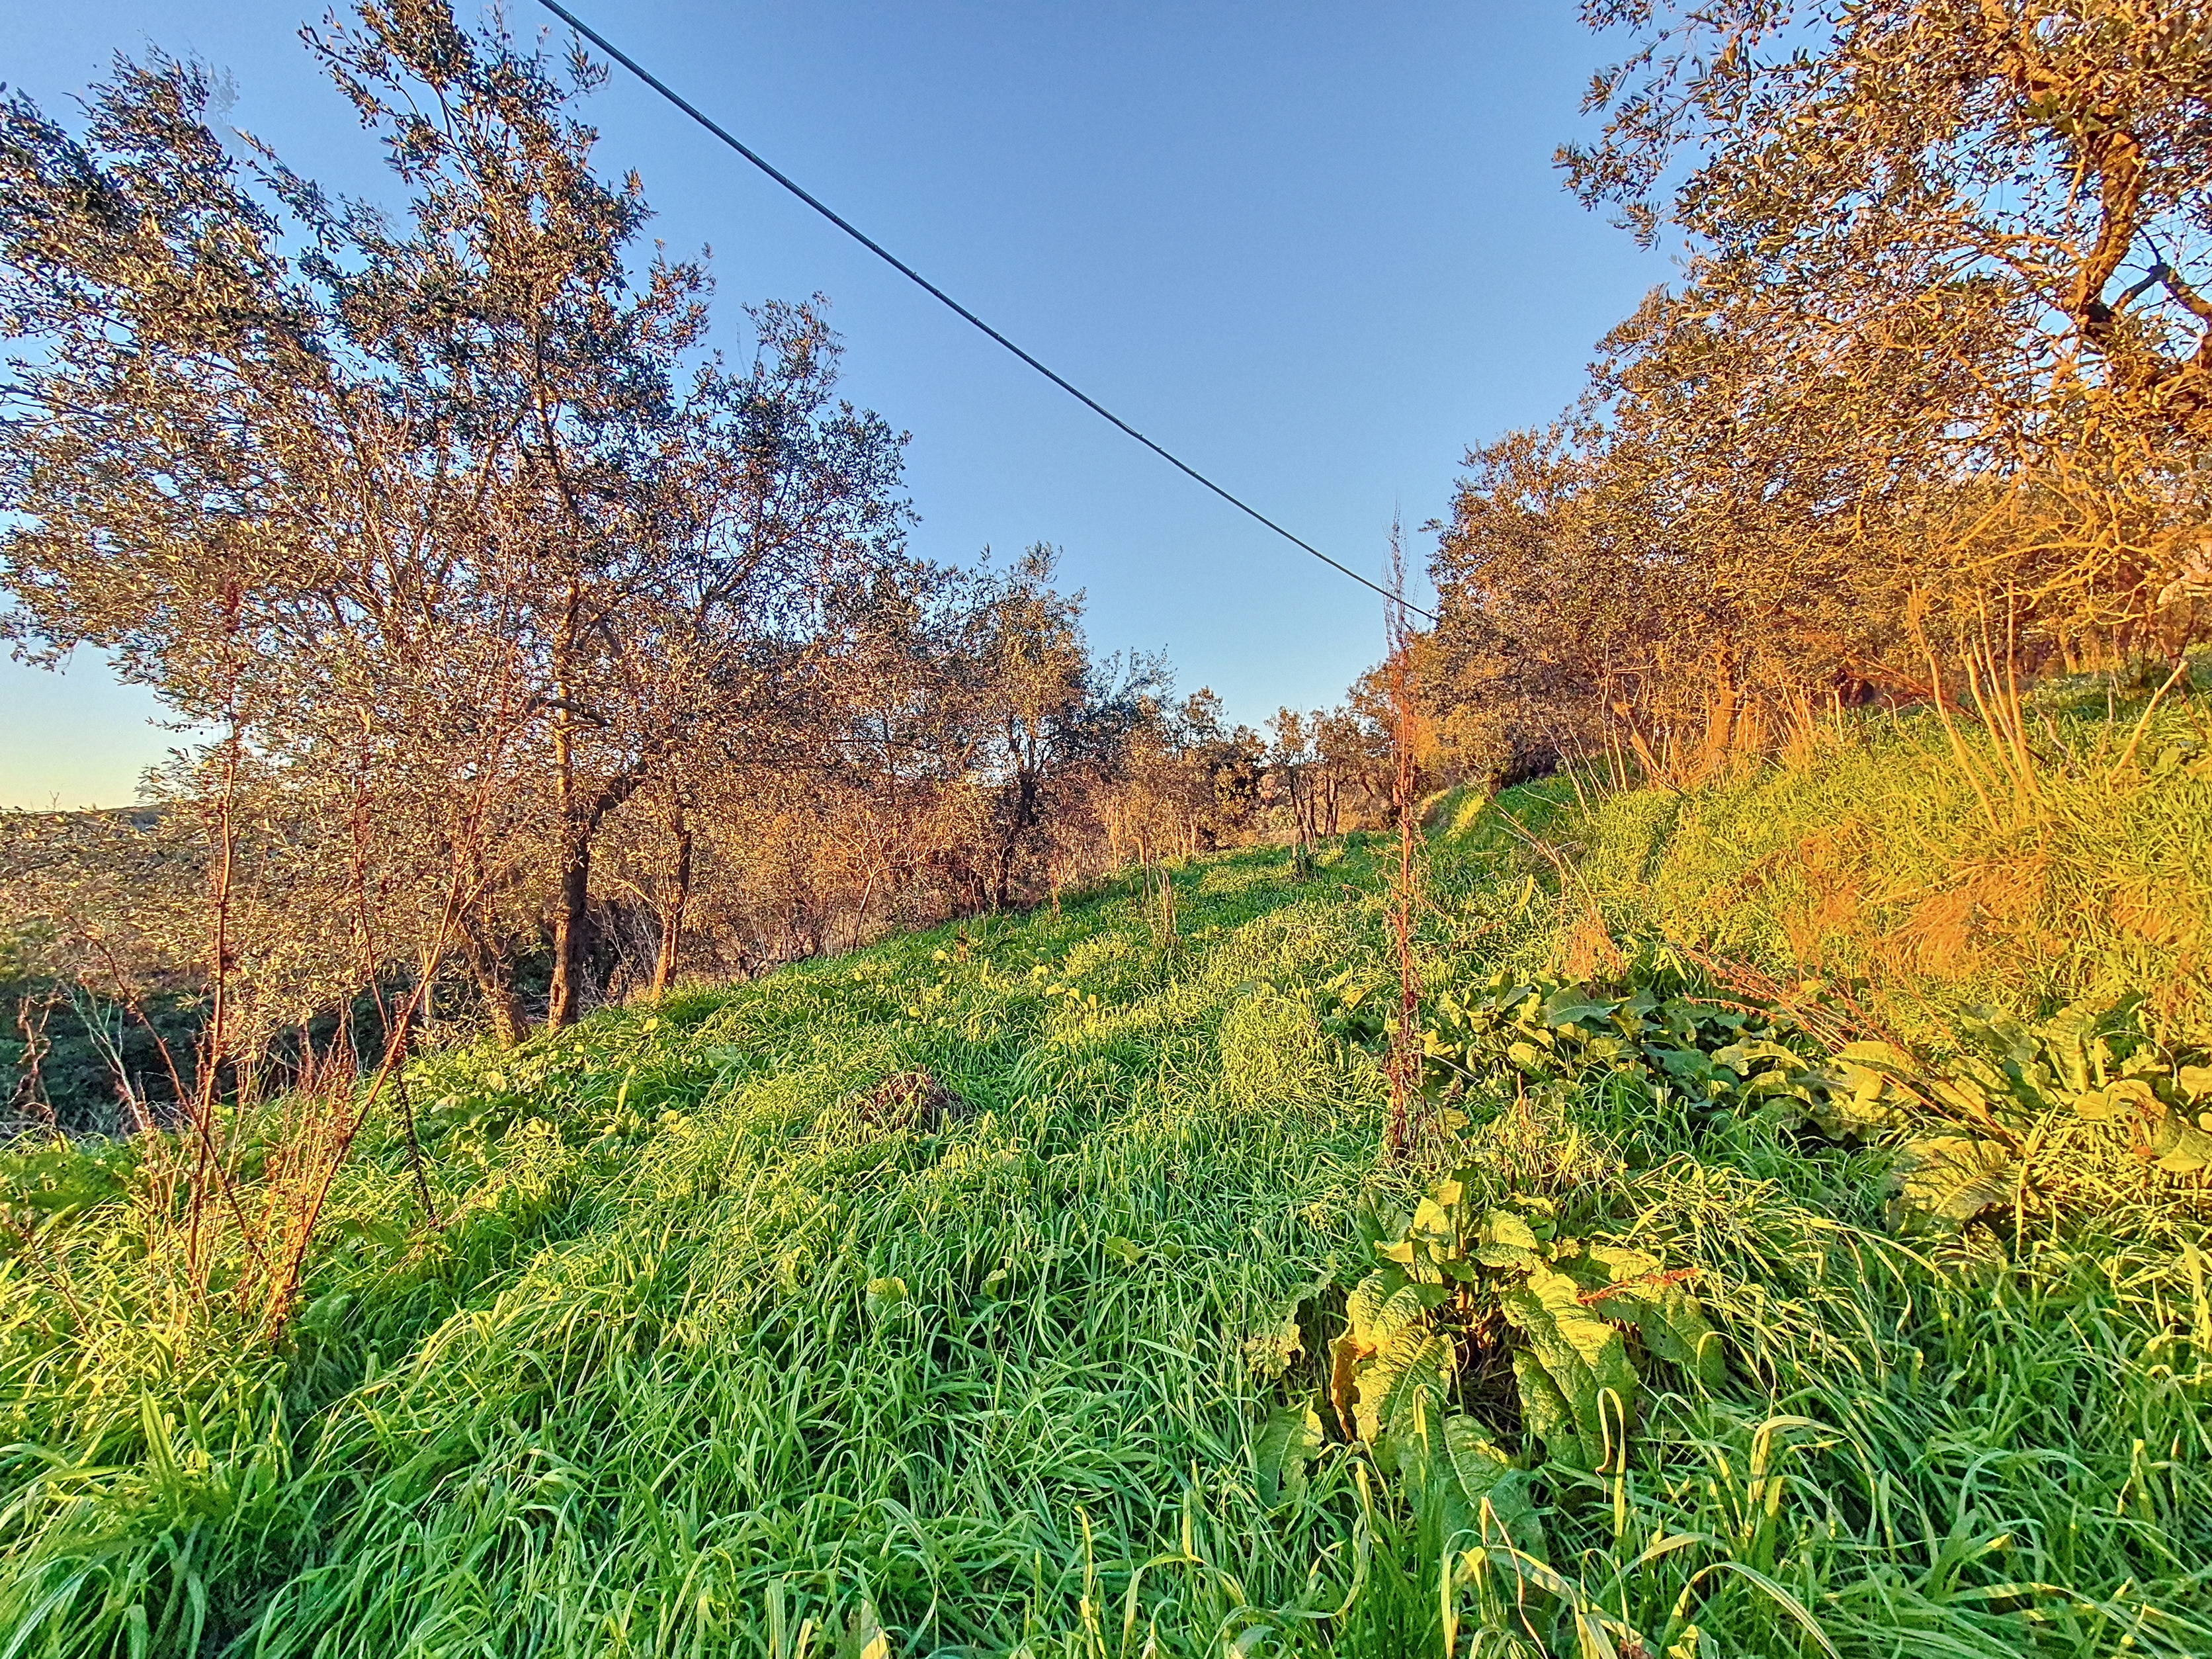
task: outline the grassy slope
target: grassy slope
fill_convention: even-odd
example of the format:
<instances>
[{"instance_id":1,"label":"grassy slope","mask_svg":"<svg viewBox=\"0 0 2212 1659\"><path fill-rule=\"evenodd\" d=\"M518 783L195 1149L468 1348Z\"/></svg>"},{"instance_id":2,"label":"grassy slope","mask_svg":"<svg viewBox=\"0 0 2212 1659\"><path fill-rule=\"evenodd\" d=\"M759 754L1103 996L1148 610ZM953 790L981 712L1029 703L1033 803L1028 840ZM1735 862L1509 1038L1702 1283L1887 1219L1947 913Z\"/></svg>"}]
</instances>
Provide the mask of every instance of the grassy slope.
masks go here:
<instances>
[{"instance_id":1,"label":"grassy slope","mask_svg":"<svg viewBox=\"0 0 2212 1659\"><path fill-rule=\"evenodd\" d=\"M1924 713L1842 742L1823 740L1802 764L1689 795L1644 790L1613 798L1573 831L1589 844L1578 874L1620 934L1662 933L1754 961L1780 975L1809 972L1862 984L1877 1012L1915 1038L1940 1041L1959 1006L1980 1002L2033 1017L2071 1002L2142 992L2161 1027L2201 1042L2212 1035L2212 722L2187 703L2160 708L2148 722L2129 765L2119 766L2135 724L2111 718L2099 684L2061 682L2039 690L2030 713L2040 762L2033 802L1996 780L1983 745L1988 809L1953 758L1942 729Z\"/></svg>"},{"instance_id":2,"label":"grassy slope","mask_svg":"<svg viewBox=\"0 0 2212 1659\"><path fill-rule=\"evenodd\" d=\"M2199 1255L2202 1199L2123 1168L2066 1218L1935 1247L1896 1240L1881 1224L1885 1152L1798 1142L1755 1117L1687 1133L1617 1086L1527 1104L1477 1101L1465 1152L1495 1185L1554 1193L1575 1231L1612 1234L1688 1267L1731 1345L1730 1381L1652 1399L1625 1480L1549 1479L1551 1557L1567 1593L1516 1609L1462 1572L1445 1590L1388 1483L1351 1447L1332 1446L1302 1497L1271 1514L1256 1496L1252 1439L1267 1409L1312 1388L1364 1253L1357 1209L1407 1195L1375 1163L1383 1092L1374 1061L1322 1040L1304 991L1341 974L1383 977L1376 864L1355 846L1300 884L1275 850L1232 854L1176 872L1179 940L1164 945L1136 890L912 938L740 988L619 1012L518 1055L452 1054L422 1068L442 1231L423 1239L397 1149L376 1148L349 1175L341 1233L287 1357L248 1360L168 1315L125 1209L93 1212L44 1266L0 1265L0 1654L790 1654L829 1652L867 1602L902 1651L1434 1653L1444 1597L1497 1653L1515 1633L1575 1653L1574 1610L1601 1610L1684 1653L1816 1653L1793 1601L1843 1654L2212 1652L2212 1455L2203 1422L2212 1327ZM1579 822L1557 786L1508 800L1526 822L1588 845L1585 879L1616 921L1674 922L1744 824L1795 846L1833 803L1805 780L1776 776L1682 799L1626 797ZM1481 817L1439 843L1425 955L1436 984L1540 965L1580 924L1545 857ZM935 1136L871 1131L853 1098L890 1071L927 1066L978 1109ZM1286 1311L1303 1323L1305 1351L1279 1380L1265 1356ZM1874 763L1849 787L1879 799L1926 779ZM1739 905L1705 920L1773 941Z\"/></svg>"}]
</instances>

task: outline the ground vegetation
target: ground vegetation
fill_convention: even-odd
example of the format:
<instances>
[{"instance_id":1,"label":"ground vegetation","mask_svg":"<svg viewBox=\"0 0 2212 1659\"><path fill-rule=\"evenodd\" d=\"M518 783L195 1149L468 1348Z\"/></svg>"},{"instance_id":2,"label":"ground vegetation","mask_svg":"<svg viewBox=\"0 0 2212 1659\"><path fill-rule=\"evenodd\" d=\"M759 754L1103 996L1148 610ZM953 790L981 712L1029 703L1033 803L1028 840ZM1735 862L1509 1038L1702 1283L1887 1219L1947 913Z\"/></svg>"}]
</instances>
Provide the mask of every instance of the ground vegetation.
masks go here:
<instances>
[{"instance_id":1,"label":"ground vegetation","mask_svg":"<svg viewBox=\"0 0 2212 1659\"><path fill-rule=\"evenodd\" d=\"M2059 909L1989 912L1990 951L1920 956L1910 893L1830 911L1819 971L1801 958L1790 848L1905 816L1931 892L1989 868L1990 835L1962 779L1932 808L1921 784L1953 762L1940 720L1868 721L1842 750L1693 787L1605 792L1599 774L1432 801L1413 938L1423 996L1418 1133L1389 1157L1397 846L1388 835L1243 850L1170 862L1170 908L1143 867L1023 915L992 913L717 989L597 1013L573 1030L410 1059L419 1152L380 1121L343 1170L285 1341L247 1349L168 1298L165 1211L141 1141L21 1143L7 1156L9 1314L0 1352L11 1461L0 1606L19 1653L804 1651L1247 1652L2193 1654L2209 1639L2202 1246L2212 1000L2148 920L2124 910L2069 959L2031 963L2003 939ZM2069 799L2081 835L2118 836L2147 811L2203 826L2194 696L2154 715L2159 763ZM2202 860L2158 868L2172 916L2205 908Z\"/></svg>"}]
</instances>

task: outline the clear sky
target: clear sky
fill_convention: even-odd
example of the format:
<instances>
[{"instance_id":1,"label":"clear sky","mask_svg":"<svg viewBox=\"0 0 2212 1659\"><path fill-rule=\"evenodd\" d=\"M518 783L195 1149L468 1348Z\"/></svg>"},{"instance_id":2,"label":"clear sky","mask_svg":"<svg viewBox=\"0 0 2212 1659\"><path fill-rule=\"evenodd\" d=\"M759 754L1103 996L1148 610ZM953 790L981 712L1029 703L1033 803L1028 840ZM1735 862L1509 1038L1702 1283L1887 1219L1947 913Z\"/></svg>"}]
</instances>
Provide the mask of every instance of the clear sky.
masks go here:
<instances>
[{"instance_id":1,"label":"clear sky","mask_svg":"<svg viewBox=\"0 0 2212 1659\"><path fill-rule=\"evenodd\" d=\"M572 7L800 182L1132 423L1350 566L1380 573L1394 508L1412 528L1442 514L1465 448L1553 414L1576 394L1594 340L1669 269L1565 195L1551 155L1584 126L1577 102L1608 46L1577 25L1571 0L1468 0L1261 5L1242 0L570 0ZM847 345L846 391L907 431L917 551L948 562L1047 540L1064 549L1063 580L1086 592L1094 646L1168 651L1184 690L1211 684L1240 720L1334 702L1381 650L1380 601L1218 502L972 331L620 72L593 103L604 170L639 169L672 249L711 248L721 310L755 298L825 293ZM234 79L231 120L332 188L388 197L372 144L295 39L304 0L17 0L0 42L0 77L58 115L118 48L195 55ZM64 676L0 662L0 805L120 804L175 738L146 722L155 705L82 654ZM532 0L512 0L518 31L552 21Z\"/></svg>"}]
</instances>

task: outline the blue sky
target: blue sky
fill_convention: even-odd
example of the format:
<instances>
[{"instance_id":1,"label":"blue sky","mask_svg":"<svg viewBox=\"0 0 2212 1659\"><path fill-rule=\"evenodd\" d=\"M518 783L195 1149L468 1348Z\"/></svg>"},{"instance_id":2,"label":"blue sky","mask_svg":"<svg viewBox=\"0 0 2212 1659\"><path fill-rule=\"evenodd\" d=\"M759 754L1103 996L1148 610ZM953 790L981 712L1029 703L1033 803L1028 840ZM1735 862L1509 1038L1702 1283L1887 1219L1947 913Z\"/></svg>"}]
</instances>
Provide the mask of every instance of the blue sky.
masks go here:
<instances>
[{"instance_id":1,"label":"blue sky","mask_svg":"<svg viewBox=\"0 0 2212 1659\"><path fill-rule=\"evenodd\" d=\"M1579 28L1568 0L1307 5L744 0L570 0L574 9L805 185L1123 417L1346 564L1379 573L1394 509L1413 527L1443 513L1465 448L1554 413L1577 392L1593 341L1670 269L1565 195L1550 157L1583 127L1577 100L1608 45ZM1185 690L1211 684L1240 720L1334 702L1381 648L1380 602L1200 490L958 322L620 72L593 103L604 169L638 168L672 250L711 248L722 312L757 297L826 294L847 345L846 391L913 434L908 468L920 552L950 562L1047 540L1064 549L1063 580L1086 592L1094 646L1168 651ZM335 189L386 195L372 144L295 40L301 0L79 0L11 8L0 77L58 114L118 48L198 55L235 82L231 119ZM0 663L0 805L117 804L174 738L147 723L155 705L82 655L63 676ZM552 21L529 0L514 0L519 31Z\"/></svg>"}]
</instances>

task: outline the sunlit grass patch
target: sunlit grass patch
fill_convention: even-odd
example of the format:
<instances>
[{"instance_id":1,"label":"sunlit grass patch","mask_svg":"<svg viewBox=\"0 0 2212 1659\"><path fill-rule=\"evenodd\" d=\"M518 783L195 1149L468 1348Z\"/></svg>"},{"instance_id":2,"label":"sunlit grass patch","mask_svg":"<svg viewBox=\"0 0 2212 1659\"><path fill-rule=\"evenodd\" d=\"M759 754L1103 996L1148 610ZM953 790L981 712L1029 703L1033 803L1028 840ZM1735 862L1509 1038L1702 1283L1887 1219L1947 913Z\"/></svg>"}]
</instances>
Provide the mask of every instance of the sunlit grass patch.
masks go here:
<instances>
[{"instance_id":1,"label":"sunlit grass patch","mask_svg":"<svg viewBox=\"0 0 2212 1659\"><path fill-rule=\"evenodd\" d=\"M2058 724L2036 797L1994 825L1930 715L1869 726L1858 741L1826 747L1809 765L1758 767L1740 778L1680 793L1650 789L1609 797L1588 813L1572 813L1560 834L1587 846L1577 872L1617 935L1660 933L1785 974L1863 981L1892 1020L1924 1035L1940 1030L1944 1009L1982 1002L2033 1016L2077 1001L2141 993L2178 1033L2212 1036L2212 978L2202 947L2212 927L2212 772L2178 726L2163 766L2117 768L2111 726L2072 714Z\"/></svg>"}]
</instances>

